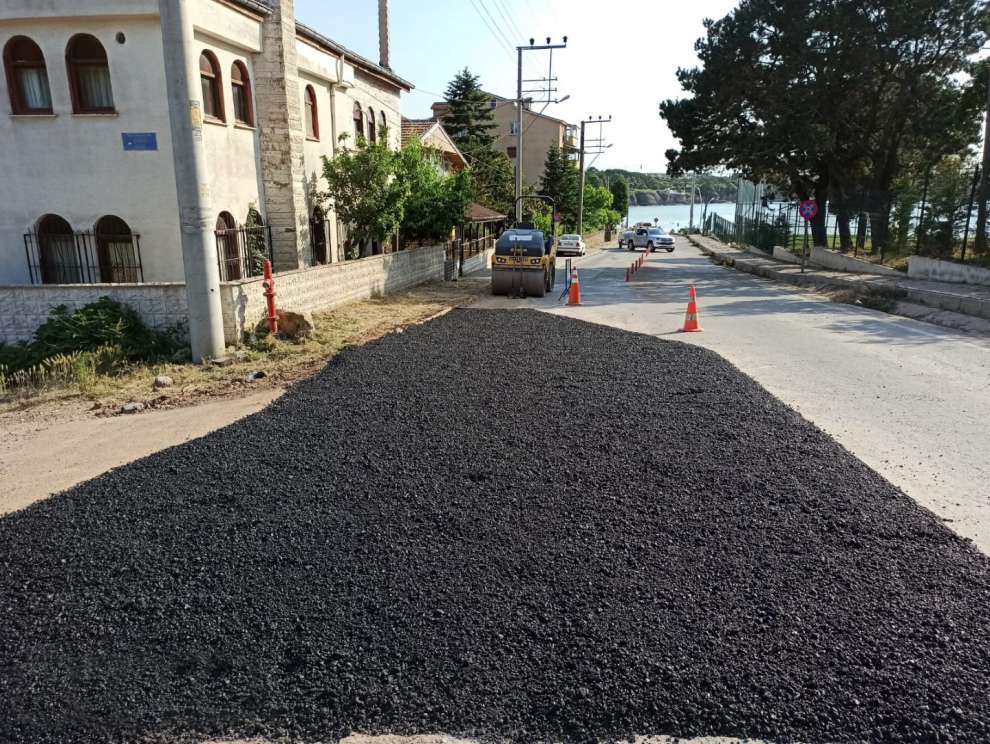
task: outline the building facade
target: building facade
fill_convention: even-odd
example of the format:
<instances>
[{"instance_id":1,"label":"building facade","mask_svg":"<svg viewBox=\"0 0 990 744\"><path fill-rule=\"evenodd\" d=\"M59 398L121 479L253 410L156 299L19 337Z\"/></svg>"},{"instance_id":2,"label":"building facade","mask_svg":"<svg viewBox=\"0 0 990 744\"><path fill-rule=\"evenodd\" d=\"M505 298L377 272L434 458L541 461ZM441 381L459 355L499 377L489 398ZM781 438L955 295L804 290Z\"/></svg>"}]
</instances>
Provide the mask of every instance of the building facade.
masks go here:
<instances>
[{"instance_id":1,"label":"building facade","mask_svg":"<svg viewBox=\"0 0 990 744\"><path fill-rule=\"evenodd\" d=\"M568 153L576 154L579 148L577 127L563 120L533 111L528 103L523 113L523 182L525 186L539 187L542 179L549 150L555 146ZM496 139L492 148L504 153L515 163L517 152L517 112L515 100L487 93L496 128L492 133ZM449 108L444 101L433 104L432 109L435 117L441 121Z\"/></svg>"},{"instance_id":2,"label":"building facade","mask_svg":"<svg viewBox=\"0 0 990 744\"><path fill-rule=\"evenodd\" d=\"M158 0L6 0L0 6L0 39L5 73L0 79L0 96L10 115L0 118L0 149L5 175L0 184L0 285L170 283L184 279L169 111ZM369 61L294 19L293 0L195 0L192 22L202 94L201 113L210 198L221 281L240 280L257 274L259 256L270 255L279 272L343 260L345 253L336 219L319 206L314 196L322 190L322 157L334 157L341 133L401 144L401 95L412 87L384 65Z\"/></svg>"},{"instance_id":3,"label":"building facade","mask_svg":"<svg viewBox=\"0 0 990 744\"><path fill-rule=\"evenodd\" d=\"M402 118L402 145L404 146L415 141L428 151L434 154L437 168L440 173L445 174L463 171L469 167L466 158L450 137L440 122L434 119L412 119Z\"/></svg>"}]
</instances>

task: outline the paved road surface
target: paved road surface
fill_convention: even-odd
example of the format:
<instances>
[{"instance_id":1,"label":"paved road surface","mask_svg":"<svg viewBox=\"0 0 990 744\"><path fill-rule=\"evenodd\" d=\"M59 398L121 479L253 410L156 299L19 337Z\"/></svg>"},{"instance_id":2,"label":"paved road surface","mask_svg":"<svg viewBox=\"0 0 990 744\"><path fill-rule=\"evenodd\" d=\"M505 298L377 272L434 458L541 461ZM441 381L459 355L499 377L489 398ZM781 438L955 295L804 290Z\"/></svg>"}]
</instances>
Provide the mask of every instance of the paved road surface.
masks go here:
<instances>
[{"instance_id":1,"label":"paved road surface","mask_svg":"<svg viewBox=\"0 0 990 744\"><path fill-rule=\"evenodd\" d=\"M990 554L990 441L987 436L990 419L990 341L908 319L853 306L832 303L820 296L716 266L682 238L673 254L653 254L631 284L624 283L625 270L634 258L628 251L609 250L578 262L584 305L576 309L559 302L559 290L544 300L488 298L481 307L531 307L621 328L699 344L718 352L828 433L962 535L973 539L983 551ZM704 334L680 334L690 284L697 288Z\"/></svg>"}]
</instances>

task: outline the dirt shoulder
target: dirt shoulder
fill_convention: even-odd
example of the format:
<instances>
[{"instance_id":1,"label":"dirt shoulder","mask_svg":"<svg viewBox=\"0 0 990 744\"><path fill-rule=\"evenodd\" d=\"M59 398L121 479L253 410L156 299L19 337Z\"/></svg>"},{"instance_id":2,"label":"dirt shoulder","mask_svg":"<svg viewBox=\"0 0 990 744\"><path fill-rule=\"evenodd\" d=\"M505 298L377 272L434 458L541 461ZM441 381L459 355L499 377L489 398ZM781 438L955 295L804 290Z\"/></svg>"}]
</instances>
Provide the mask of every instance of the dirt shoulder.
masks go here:
<instances>
[{"instance_id":1,"label":"dirt shoulder","mask_svg":"<svg viewBox=\"0 0 990 744\"><path fill-rule=\"evenodd\" d=\"M343 348L362 344L400 328L423 321L455 306L469 304L488 286L479 282L430 283L392 296L354 303L314 317L314 335L306 343L273 342L267 347L240 350L229 366L182 364L160 365L138 368L122 378L104 380L96 390L60 389L0 402L0 483L0 515L12 512L134 460L202 436L264 408L294 382L314 374ZM121 415L121 406L131 402L142 404L144 411L133 415ZM153 383L156 375L168 375L174 385L156 390Z\"/></svg>"}]
</instances>

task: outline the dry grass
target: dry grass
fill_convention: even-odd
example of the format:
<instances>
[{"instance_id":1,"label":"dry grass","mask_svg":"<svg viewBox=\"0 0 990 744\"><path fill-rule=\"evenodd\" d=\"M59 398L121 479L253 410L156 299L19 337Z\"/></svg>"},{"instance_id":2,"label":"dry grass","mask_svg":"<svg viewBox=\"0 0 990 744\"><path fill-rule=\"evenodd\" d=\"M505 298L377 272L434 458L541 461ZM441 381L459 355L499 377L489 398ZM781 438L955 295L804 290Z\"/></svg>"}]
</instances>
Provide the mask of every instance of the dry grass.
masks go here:
<instances>
[{"instance_id":1,"label":"dry grass","mask_svg":"<svg viewBox=\"0 0 990 744\"><path fill-rule=\"evenodd\" d=\"M228 350L236 362L224 368L210 364L162 364L134 366L119 376L99 376L86 382L85 389L74 383L54 384L44 389L16 390L0 399L0 412L75 399L94 402L95 407L115 413L124 402L138 401L156 409L193 404L205 398L225 397L260 388L281 386L314 373L343 348L364 343L401 327L419 322L455 306L470 303L488 287L486 283L467 280L456 283L433 282L390 296L352 303L327 312L314 314L314 333L302 343L266 337L237 350ZM152 382L158 374L173 378L173 386L156 391ZM263 379L248 383L245 377L254 372L264 373Z\"/></svg>"}]
</instances>

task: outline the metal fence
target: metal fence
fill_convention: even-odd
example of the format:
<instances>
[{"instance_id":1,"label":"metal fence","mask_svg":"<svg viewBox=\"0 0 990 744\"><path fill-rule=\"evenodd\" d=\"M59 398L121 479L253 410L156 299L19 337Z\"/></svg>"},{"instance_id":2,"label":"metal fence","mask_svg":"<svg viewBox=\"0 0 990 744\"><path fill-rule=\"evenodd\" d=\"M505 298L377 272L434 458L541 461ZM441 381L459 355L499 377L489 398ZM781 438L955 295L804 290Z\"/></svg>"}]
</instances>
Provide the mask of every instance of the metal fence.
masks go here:
<instances>
[{"instance_id":1,"label":"metal fence","mask_svg":"<svg viewBox=\"0 0 990 744\"><path fill-rule=\"evenodd\" d=\"M915 255L990 265L990 251L974 256L979 210L980 169L962 169L948 177L929 171L910 188L896 193L881 191L858 191L822 204L818 240L831 249L870 261L904 266L908 257ZM735 220L709 220L705 227L713 236L769 250L775 245L799 253L803 244L806 225L799 213L797 200L780 201L768 187L741 180Z\"/></svg>"},{"instance_id":2,"label":"metal fence","mask_svg":"<svg viewBox=\"0 0 990 744\"><path fill-rule=\"evenodd\" d=\"M236 228L215 230L217 257L221 281L233 281L261 276L263 272L263 265L265 258L273 262L271 225L249 226L243 225Z\"/></svg>"},{"instance_id":3,"label":"metal fence","mask_svg":"<svg viewBox=\"0 0 990 744\"><path fill-rule=\"evenodd\" d=\"M140 235L131 233L125 234L95 233L91 231L67 233L46 233L30 232L23 235L31 284L83 284L144 283L140 245Z\"/></svg>"},{"instance_id":4,"label":"metal fence","mask_svg":"<svg viewBox=\"0 0 990 744\"><path fill-rule=\"evenodd\" d=\"M489 249L494 248L496 240L495 236L486 236L481 238L471 239L461 239L448 241L446 246L447 256L447 260L459 260L463 263L464 260L471 258Z\"/></svg>"}]
</instances>

